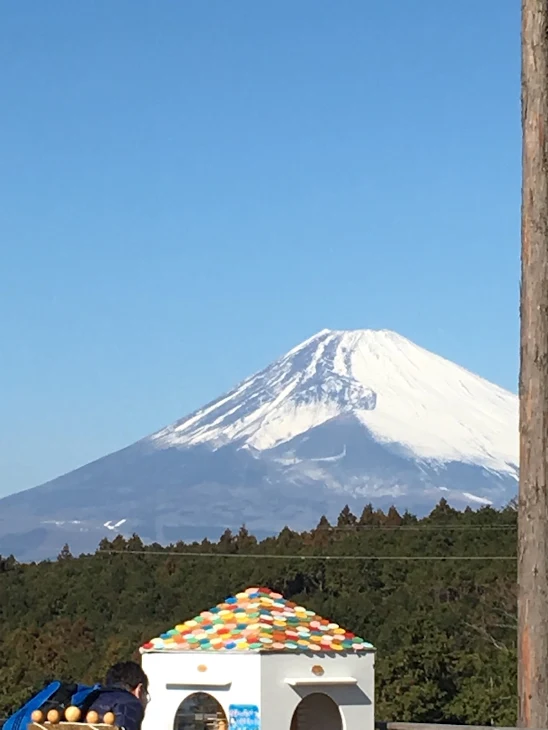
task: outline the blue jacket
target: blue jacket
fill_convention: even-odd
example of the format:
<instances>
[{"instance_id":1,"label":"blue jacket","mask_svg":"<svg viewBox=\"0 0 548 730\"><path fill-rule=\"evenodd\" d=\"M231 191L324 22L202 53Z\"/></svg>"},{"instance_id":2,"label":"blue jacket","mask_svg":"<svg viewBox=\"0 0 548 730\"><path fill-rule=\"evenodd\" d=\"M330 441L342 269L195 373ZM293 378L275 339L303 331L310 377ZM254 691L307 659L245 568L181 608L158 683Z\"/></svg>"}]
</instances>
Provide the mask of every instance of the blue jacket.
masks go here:
<instances>
[{"instance_id":1,"label":"blue jacket","mask_svg":"<svg viewBox=\"0 0 548 730\"><path fill-rule=\"evenodd\" d=\"M123 689L106 687L104 692L101 692L91 705L90 709L96 711L101 718L107 712L113 712L115 716L115 725L126 730L140 730L144 715L144 709L140 700L128 691Z\"/></svg>"}]
</instances>

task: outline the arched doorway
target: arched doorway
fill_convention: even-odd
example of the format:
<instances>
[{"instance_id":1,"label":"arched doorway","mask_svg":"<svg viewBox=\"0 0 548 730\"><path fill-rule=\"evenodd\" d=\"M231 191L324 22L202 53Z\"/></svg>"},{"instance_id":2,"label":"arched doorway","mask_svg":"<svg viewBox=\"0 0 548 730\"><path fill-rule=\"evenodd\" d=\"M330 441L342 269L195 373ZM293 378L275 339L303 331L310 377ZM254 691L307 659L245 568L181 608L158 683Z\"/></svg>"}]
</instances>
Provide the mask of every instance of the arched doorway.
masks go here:
<instances>
[{"instance_id":1,"label":"arched doorway","mask_svg":"<svg viewBox=\"0 0 548 730\"><path fill-rule=\"evenodd\" d=\"M174 723L174 730L227 730L228 725L225 713L219 702L212 696L204 692L197 692L190 695L182 702L177 711Z\"/></svg>"},{"instance_id":2,"label":"arched doorway","mask_svg":"<svg viewBox=\"0 0 548 730\"><path fill-rule=\"evenodd\" d=\"M343 726L341 714L338 706L330 697L322 693L312 693L303 698L295 710L291 722L290 730L343 730Z\"/></svg>"}]
</instances>

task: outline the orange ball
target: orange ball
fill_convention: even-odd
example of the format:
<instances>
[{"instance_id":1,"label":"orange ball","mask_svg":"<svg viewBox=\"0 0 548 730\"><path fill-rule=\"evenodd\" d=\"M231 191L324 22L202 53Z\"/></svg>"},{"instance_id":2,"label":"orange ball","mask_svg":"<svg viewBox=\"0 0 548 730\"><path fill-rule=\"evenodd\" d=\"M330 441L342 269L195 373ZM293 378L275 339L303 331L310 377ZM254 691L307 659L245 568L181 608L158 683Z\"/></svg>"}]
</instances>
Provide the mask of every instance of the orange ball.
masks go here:
<instances>
[{"instance_id":1,"label":"orange ball","mask_svg":"<svg viewBox=\"0 0 548 730\"><path fill-rule=\"evenodd\" d=\"M56 709L52 709L48 711L47 716L47 721L52 724L58 724L61 718L61 713Z\"/></svg>"},{"instance_id":2,"label":"orange ball","mask_svg":"<svg viewBox=\"0 0 548 730\"><path fill-rule=\"evenodd\" d=\"M31 720L36 723L42 723L44 719L44 715L42 711L40 710L36 710L32 712L31 716Z\"/></svg>"},{"instance_id":3,"label":"orange ball","mask_svg":"<svg viewBox=\"0 0 548 730\"><path fill-rule=\"evenodd\" d=\"M65 711L65 719L69 722L79 722L81 715L81 711L79 707L73 706L69 706Z\"/></svg>"},{"instance_id":4,"label":"orange ball","mask_svg":"<svg viewBox=\"0 0 548 730\"><path fill-rule=\"evenodd\" d=\"M103 719L104 724L109 725L111 726L115 724L115 716L113 712L106 712Z\"/></svg>"},{"instance_id":5,"label":"orange ball","mask_svg":"<svg viewBox=\"0 0 548 730\"><path fill-rule=\"evenodd\" d=\"M99 720L99 716L97 712L92 710L87 713L86 717L86 721L91 724L97 724Z\"/></svg>"}]
</instances>

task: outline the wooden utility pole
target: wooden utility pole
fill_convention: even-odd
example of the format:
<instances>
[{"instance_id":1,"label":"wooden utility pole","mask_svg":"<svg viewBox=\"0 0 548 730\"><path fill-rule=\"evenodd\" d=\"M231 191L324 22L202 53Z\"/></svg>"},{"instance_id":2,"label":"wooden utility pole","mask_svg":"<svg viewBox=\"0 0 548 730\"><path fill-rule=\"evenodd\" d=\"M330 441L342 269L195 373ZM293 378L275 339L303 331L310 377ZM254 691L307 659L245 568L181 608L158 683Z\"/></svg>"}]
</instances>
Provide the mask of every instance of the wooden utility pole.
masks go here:
<instances>
[{"instance_id":1,"label":"wooden utility pole","mask_svg":"<svg viewBox=\"0 0 548 730\"><path fill-rule=\"evenodd\" d=\"M547 493L548 459L548 0L522 0L522 248L520 402L520 465L518 555L518 664L519 726L531 728L548 728L548 497Z\"/></svg>"}]
</instances>

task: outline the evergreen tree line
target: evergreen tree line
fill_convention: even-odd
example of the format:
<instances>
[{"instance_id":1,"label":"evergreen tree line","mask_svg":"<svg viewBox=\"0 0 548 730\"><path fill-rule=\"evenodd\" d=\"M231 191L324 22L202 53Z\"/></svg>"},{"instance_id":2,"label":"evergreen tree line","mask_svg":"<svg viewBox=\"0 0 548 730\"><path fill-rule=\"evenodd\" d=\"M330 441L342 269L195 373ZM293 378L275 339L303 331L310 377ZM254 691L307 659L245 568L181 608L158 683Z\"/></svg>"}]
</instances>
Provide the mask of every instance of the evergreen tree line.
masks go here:
<instances>
[{"instance_id":1,"label":"evergreen tree line","mask_svg":"<svg viewBox=\"0 0 548 730\"><path fill-rule=\"evenodd\" d=\"M314 530L297 534L286 527L277 536L258 541L244 526L235 534L228 530L215 542L144 545L138 536L102 541L96 553L73 558L67 545L56 560L21 565L12 557L0 558L0 717L6 716L49 678L96 682L112 662L136 656L140 644L250 585L265 585L355 632L376 646L376 716L378 720L516 725L516 559L516 536L517 516L515 508L455 511L443 499L427 517L419 519L408 512L402 515L393 507L386 514L367 505L358 517L345 506L334 526L323 516Z\"/></svg>"}]
</instances>

